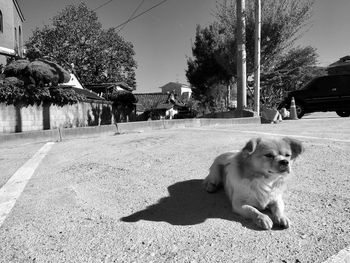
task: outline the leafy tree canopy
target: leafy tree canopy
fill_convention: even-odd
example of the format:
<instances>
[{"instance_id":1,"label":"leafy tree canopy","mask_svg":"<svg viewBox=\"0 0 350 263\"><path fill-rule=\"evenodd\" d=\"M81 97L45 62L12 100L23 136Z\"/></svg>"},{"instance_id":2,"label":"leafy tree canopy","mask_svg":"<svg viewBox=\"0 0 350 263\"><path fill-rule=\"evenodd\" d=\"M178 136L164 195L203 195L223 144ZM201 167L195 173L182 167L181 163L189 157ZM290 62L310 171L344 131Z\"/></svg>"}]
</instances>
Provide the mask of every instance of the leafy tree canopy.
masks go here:
<instances>
[{"instance_id":1,"label":"leafy tree canopy","mask_svg":"<svg viewBox=\"0 0 350 263\"><path fill-rule=\"evenodd\" d=\"M77 5L69 5L53 18L51 25L46 25L42 28L36 28L26 45L28 50L27 55L29 59L43 58L48 57L54 59L58 64L69 66L73 63L75 72L83 83L93 83L116 82L122 81L128 84L132 88L136 89L135 70L137 66L134 57L135 53L132 44L124 40L113 28L104 30L95 12L88 9L84 3Z\"/></svg>"},{"instance_id":2,"label":"leafy tree canopy","mask_svg":"<svg viewBox=\"0 0 350 263\"><path fill-rule=\"evenodd\" d=\"M282 0L278 1L272 0L265 0L261 2L261 61L262 71L269 71L277 64L280 58L293 47L295 43L310 26L310 19L312 15L312 7L315 0ZM217 21L221 28L219 28L222 38L224 46L229 46L228 50L233 50L231 55L235 56L235 52L237 40L237 26L236 1L230 1L227 7L219 3L216 14ZM254 42L255 20L254 12L255 8L254 4L255 0L248 0L246 3L246 39L247 69L248 73L253 72L254 62ZM236 64L236 58L231 63Z\"/></svg>"},{"instance_id":3,"label":"leafy tree canopy","mask_svg":"<svg viewBox=\"0 0 350 263\"><path fill-rule=\"evenodd\" d=\"M194 98L205 103L211 104L214 98L212 90L215 85L222 82L228 82L232 75L228 68L218 60L218 54L220 51L220 40L218 34L217 23L204 28L198 25L196 31L196 35L192 51L194 58L189 58L187 62L188 66L186 73L187 78L192 85Z\"/></svg>"},{"instance_id":4,"label":"leafy tree canopy","mask_svg":"<svg viewBox=\"0 0 350 263\"><path fill-rule=\"evenodd\" d=\"M302 68L315 66L317 59L316 49L309 47L294 47L296 40L307 30L312 13L313 0L283 0L279 1L271 0L263 0L262 5L261 36L261 64L262 78L264 78L264 74L271 74L276 71L280 74L288 75L295 71L290 70L298 68L299 72L303 72ZM217 10L215 15L216 21L207 27L197 27L195 40L192 49L193 58L188 58L187 62L188 66L186 73L188 81L194 86L193 91L195 99L211 101L213 103L214 99L211 95L210 89L216 89L218 85L225 84L226 86L233 83L237 68L237 58L236 54L237 46L236 1L230 1L228 5L224 6L218 2ZM254 5L255 0L247 0L246 5L246 31L247 73L252 75L254 64L254 32L255 28ZM271 88L262 84L262 88L270 89ZM290 85L286 90L292 88Z\"/></svg>"}]
</instances>

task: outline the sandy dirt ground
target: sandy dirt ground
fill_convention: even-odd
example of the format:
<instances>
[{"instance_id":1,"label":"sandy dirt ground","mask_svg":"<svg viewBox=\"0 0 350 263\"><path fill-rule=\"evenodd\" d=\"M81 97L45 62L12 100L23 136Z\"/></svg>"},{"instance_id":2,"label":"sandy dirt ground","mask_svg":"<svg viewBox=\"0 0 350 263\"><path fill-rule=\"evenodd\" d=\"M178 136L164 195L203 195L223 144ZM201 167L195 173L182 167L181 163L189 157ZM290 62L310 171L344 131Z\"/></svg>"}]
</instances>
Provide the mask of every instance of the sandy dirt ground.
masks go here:
<instances>
[{"instance_id":1,"label":"sandy dirt ground","mask_svg":"<svg viewBox=\"0 0 350 263\"><path fill-rule=\"evenodd\" d=\"M113 134L65 141L55 144L28 184L12 211L0 229L0 262L294 262L322 262L339 251L350 245L350 162L350 119L332 118L307 118L303 120L286 122L275 125L238 125L231 127L218 127L175 129L117 135ZM250 222L232 213L229 202L222 191L214 194L207 194L202 187L202 179L207 175L210 164L218 154L241 149L248 139L269 133L296 136L304 143L306 151L295 163L293 169L295 173L285 197L286 212L293 224L288 230L261 231ZM1 178L7 178L27 157L32 155L43 144L30 144L25 146L1 145Z\"/></svg>"}]
</instances>

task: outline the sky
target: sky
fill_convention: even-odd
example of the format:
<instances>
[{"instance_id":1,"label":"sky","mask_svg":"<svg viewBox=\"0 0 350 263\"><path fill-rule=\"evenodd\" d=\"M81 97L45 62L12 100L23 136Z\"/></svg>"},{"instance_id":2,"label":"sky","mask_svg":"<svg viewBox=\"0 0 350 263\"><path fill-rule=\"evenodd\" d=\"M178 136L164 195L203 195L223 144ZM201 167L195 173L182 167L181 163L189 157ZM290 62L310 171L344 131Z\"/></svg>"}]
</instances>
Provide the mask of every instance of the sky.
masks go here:
<instances>
[{"instance_id":1,"label":"sky","mask_svg":"<svg viewBox=\"0 0 350 263\"><path fill-rule=\"evenodd\" d=\"M127 24L120 33L123 38L133 44L136 53L135 57L138 67L136 71L137 93L160 92L159 88L169 82L188 83L185 74L187 58L191 56L191 48L195 35L196 24L207 26L215 20L214 15L216 8L216 3L224 0L168 0L157 7ZM316 0L313 9L312 26L296 44L302 46L312 46L316 48L319 55L319 64L325 67L342 57L350 54L350 0ZM138 5L142 2L137 14L161 2L163 0L86 0L85 2L90 9L100 7L96 12L104 28L115 27L126 21ZM37 27L41 28L46 24L50 24L50 19L56 15L68 4L79 4L83 0L17 0L25 17L24 30L24 38L25 42L31 35L33 30Z\"/></svg>"}]
</instances>

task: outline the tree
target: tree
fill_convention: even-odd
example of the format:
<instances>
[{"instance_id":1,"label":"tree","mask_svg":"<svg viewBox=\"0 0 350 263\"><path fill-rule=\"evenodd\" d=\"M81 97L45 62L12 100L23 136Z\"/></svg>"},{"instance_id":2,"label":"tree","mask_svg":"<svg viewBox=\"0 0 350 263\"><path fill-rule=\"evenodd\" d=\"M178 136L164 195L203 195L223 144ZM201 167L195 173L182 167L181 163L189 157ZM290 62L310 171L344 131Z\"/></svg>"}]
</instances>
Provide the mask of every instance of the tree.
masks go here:
<instances>
[{"instance_id":1,"label":"tree","mask_svg":"<svg viewBox=\"0 0 350 263\"><path fill-rule=\"evenodd\" d=\"M123 81L133 88L136 88L135 71L137 65L134 59L135 52L131 43L125 41L113 28L104 30L95 12L88 9L84 2L76 6L72 5L68 6L52 19L52 25L46 25L42 28L36 28L26 45L28 50L27 55L29 59L43 58L48 57L55 60L59 64L68 67L73 63L75 72L83 83L92 83L115 82Z\"/></svg>"},{"instance_id":2,"label":"tree","mask_svg":"<svg viewBox=\"0 0 350 263\"><path fill-rule=\"evenodd\" d=\"M109 100L113 101L113 107L115 115L115 122L127 121L128 119L132 114L135 109L135 103L137 102L137 98L135 97L133 93L126 91L114 91L110 94L107 94L106 99Z\"/></svg>"},{"instance_id":3,"label":"tree","mask_svg":"<svg viewBox=\"0 0 350 263\"><path fill-rule=\"evenodd\" d=\"M315 48L309 46L305 47L298 47L290 49L287 53L280 57L272 71L264 72L261 76L261 97L263 105L266 107L276 108L288 91L300 89L302 85L308 82L313 78L325 74L325 70L315 66L318 56Z\"/></svg>"},{"instance_id":4,"label":"tree","mask_svg":"<svg viewBox=\"0 0 350 263\"><path fill-rule=\"evenodd\" d=\"M315 49L309 48L293 48L296 41L308 27L312 9L313 0L283 0L279 1L271 0L263 0L262 4L261 39L261 69L263 74L273 72L276 68L282 72L284 68L292 67L291 62L293 61L284 56L294 57L298 57L300 61L297 67L308 67L313 66L316 62L315 58L316 54ZM236 75L236 45L237 41L236 36L236 2L232 0L228 6L219 4L215 15L216 21L208 27L202 28L196 30L196 39L192 48L193 58L189 58L187 62L188 66L186 74L189 81L197 90L196 92L207 98L208 90L208 82L215 82L216 84L231 83ZM253 73L254 61L254 30L255 26L254 9L254 0L248 0L246 10L246 33L247 71L248 75ZM216 70L211 71L205 63L211 63ZM202 60L202 57L210 58L207 60ZM303 56L310 59L301 59ZM285 74L290 71L284 70Z\"/></svg>"},{"instance_id":5,"label":"tree","mask_svg":"<svg viewBox=\"0 0 350 263\"><path fill-rule=\"evenodd\" d=\"M261 6L261 62L262 70L268 70L274 67L281 56L287 52L303 34L310 24L310 19L312 15L312 7L315 0L283 0L279 1L271 0L263 0ZM227 46L228 44L233 51L236 47L236 34L237 26L235 22L237 17L236 12L236 1L231 1L228 6L222 5L218 5L216 14L216 18L221 27L222 36ZM254 60L254 33L255 27L254 4L255 0L248 0L246 10L246 40L247 62L247 73L253 72ZM231 61L236 64L236 59Z\"/></svg>"},{"instance_id":6,"label":"tree","mask_svg":"<svg viewBox=\"0 0 350 263\"><path fill-rule=\"evenodd\" d=\"M44 103L50 103L62 106L66 104L72 104L84 99L83 95L76 94L73 90L60 87L58 83L68 82L71 76L61 67L55 63L47 61L35 61L31 62L27 60L18 60L13 62L5 67L3 76L0 79L0 102L17 106L25 106Z\"/></svg>"},{"instance_id":7,"label":"tree","mask_svg":"<svg viewBox=\"0 0 350 263\"><path fill-rule=\"evenodd\" d=\"M192 48L192 53L195 59L189 58L187 62L188 66L186 73L187 79L193 86L192 90L194 98L202 102L204 108L205 107L215 108L217 106L215 102L217 100L216 96L225 97L225 90L216 88L222 84L228 86L233 72L225 65L223 61L228 61L230 58L219 59L227 54L224 52L225 48L220 40L218 24L214 23L208 27L203 28L198 25L196 29L196 34L195 41Z\"/></svg>"}]
</instances>

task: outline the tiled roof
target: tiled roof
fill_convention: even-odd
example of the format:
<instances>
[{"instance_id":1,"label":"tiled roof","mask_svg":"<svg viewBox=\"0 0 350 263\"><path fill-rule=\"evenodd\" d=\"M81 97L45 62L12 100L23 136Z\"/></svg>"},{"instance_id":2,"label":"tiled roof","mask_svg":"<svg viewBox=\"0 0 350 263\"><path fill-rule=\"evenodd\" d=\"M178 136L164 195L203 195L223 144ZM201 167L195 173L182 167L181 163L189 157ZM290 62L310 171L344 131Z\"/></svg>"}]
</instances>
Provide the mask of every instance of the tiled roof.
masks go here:
<instances>
[{"instance_id":1,"label":"tiled roof","mask_svg":"<svg viewBox=\"0 0 350 263\"><path fill-rule=\"evenodd\" d=\"M84 95L86 99L97 100L106 100L103 98L99 97L96 93L92 91L87 89L83 89L77 88L67 85L62 85L59 87L65 88L69 88L75 91L77 94Z\"/></svg>"},{"instance_id":2,"label":"tiled roof","mask_svg":"<svg viewBox=\"0 0 350 263\"><path fill-rule=\"evenodd\" d=\"M178 107L185 107L184 103L180 100L170 94L156 93L141 93L137 94L133 94L137 99L138 100L136 104L136 110L142 112L151 109L165 109L167 110L175 106Z\"/></svg>"},{"instance_id":3,"label":"tiled roof","mask_svg":"<svg viewBox=\"0 0 350 263\"><path fill-rule=\"evenodd\" d=\"M151 108L155 108L160 109L159 106L163 106L161 107L166 108L169 106L172 108L173 104L167 102L169 96L168 94L156 93L134 93L134 95L137 99L136 107L137 111L144 111Z\"/></svg>"},{"instance_id":4,"label":"tiled roof","mask_svg":"<svg viewBox=\"0 0 350 263\"><path fill-rule=\"evenodd\" d=\"M84 87L88 89L92 90L95 92L107 92L105 91L109 88L113 88L117 86L121 87L122 88L127 91L132 91L134 90L130 87L124 82L116 82L112 83L108 83L92 84L84 84Z\"/></svg>"}]
</instances>

